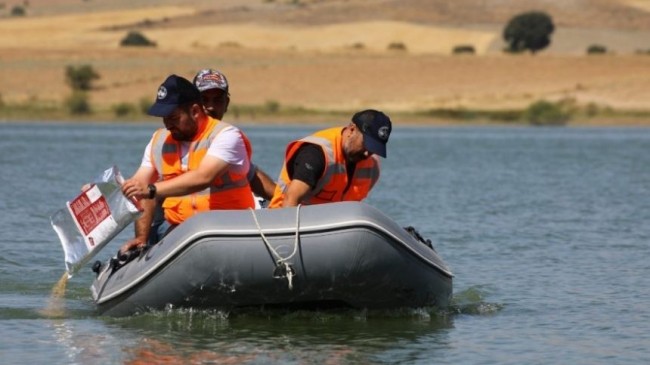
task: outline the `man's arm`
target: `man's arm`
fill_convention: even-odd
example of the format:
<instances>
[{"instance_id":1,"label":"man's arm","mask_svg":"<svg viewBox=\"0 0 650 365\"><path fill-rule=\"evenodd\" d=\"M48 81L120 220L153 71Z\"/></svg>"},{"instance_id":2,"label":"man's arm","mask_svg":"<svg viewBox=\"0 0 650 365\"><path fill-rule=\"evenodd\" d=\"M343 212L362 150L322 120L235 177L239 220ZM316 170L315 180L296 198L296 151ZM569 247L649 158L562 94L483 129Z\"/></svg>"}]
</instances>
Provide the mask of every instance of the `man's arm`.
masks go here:
<instances>
[{"instance_id":1,"label":"man's arm","mask_svg":"<svg viewBox=\"0 0 650 365\"><path fill-rule=\"evenodd\" d=\"M153 168L141 167L132 178L126 180L122 186L123 193L128 197L135 197L141 201L144 210L142 215L135 223L135 237L124 244L120 249L121 253L137 248L142 248L147 244L155 211L156 199L147 199L149 195L148 185L155 182L157 175ZM210 156L205 156L202 160L197 170L187 172L173 179L156 183L156 198L161 199L171 196L177 196L189 194L204 189L218 176L227 170L229 164L218 158Z\"/></svg>"},{"instance_id":2,"label":"man's arm","mask_svg":"<svg viewBox=\"0 0 650 365\"><path fill-rule=\"evenodd\" d=\"M181 196L193 193L199 191L208 187L215 178L226 172L229 166L226 162L218 158L210 156L205 156L196 170L189 171L169 180L161 181L155 183L156 189L156 197L161 199L172 196ZM149 197L148 183L149 184L154 182L134 178L125 181L122 187L123 193L129 198L134 197L138 199L145 199Z\"/></svg>"},{"instance_id":3,"label":"man's arm","mask_svg":"<svg viewBox=\"0 0 650 365\"><path fill-rule=\"evenodd\" d=\"M172 196L180 196L187 195L205 189L219 176L225 173L228 169L230 165L222 159L207 155L203 157L197 169L186 172L172 179L156 183L157 192L156 196L160 198L164 198Z\"/></svg>"},{"instance_id":4,"label":"man's arm","mask_svg":"<svg viewBox=\"0 0 650 365\"><path fill-rule=\"evenodd\" d=\"M156 191L156 197L161 199L167 197L187 195L205 189L219 176L223 175L231 166L235 167L236 162L245 158L246 152L241 135L235 128L221 132L218 137L214 139L210 146L206 155L204 156L196 169L188 171L171 179L160 181L155 183ZM148 183L143 184L142 181L133 181L130 178L123 186L123 191L128 197L147 198L149 195Z\"/></svg>"},{"instance_id":5,"label":"man's arm","mask_svg":"<svg viewBox=\"0 0 650 365\"><path fill-rule=\"evenodd\" d=\"M270 201L276 189L276 182L256 165L252 165L251 168L255 168L255 172L250 181L249 182L252 190L254 194Z\"/></svg>"},{"instance_id":6,"label":"man's arm","mask_svg":"<svg viewBox=\"0 0 650 365\"><path fill-rule=\"evenodd\" d=\"M295 156L292 160L288 162L287 170L291 180L287 188L283 201L283 207L288 207L297 206L310 191L315 188L325 169L325 157L322 150L319 146L312 144L306 144L297 151Z\"/></svg>"}]
</instances>

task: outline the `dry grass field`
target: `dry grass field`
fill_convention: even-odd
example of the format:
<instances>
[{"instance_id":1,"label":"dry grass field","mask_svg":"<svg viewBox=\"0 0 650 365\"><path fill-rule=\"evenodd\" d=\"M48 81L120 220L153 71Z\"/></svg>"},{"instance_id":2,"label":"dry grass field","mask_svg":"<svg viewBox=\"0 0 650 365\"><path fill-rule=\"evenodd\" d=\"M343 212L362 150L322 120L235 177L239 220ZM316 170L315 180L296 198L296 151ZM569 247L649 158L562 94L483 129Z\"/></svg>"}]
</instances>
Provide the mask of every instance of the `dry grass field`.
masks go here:
<instances>
[{"instance_id":1,"label":"dry grass field","mask_svg":"<svg viewBox=\"0 0 650 365\"><path fill-rule=\"evenodd\" d=\"M200 67L220 68L230 79L232 100L235 105L263 105L272 101L284 107L346 112L370 107L394 113L411 113L441 108L495 110L524 108L535 101L571 99L579 105L596 105L629 112L650 110L650 54L636 54L636 50L650 50L650 0L304 0L300 1L224 0L219 1L127 0L29 0L25 17L8 16L13 2L5 2L0 15L0 95L3 103L59 103L71 93L64 76L65 66L89 64L101 75L90 95L94 109L105 110L118 103L138 103L143 97L153 100L158 84L171 72L190 78ZM557 26L549 48L535 55L504 55L501 31L511 17L529 9L549 12ZM129 30L137 30L158 44L152 48L119 47L119 43ZM645 118L612 118L589 123L650 124ZM453 46L471 44L478 52L474 55L452 55ZM586 56L586 48L593 44L605 45L611 54ZM390 43L404 44L404 50L390 50Z\"/></svg>"}]
</instances>

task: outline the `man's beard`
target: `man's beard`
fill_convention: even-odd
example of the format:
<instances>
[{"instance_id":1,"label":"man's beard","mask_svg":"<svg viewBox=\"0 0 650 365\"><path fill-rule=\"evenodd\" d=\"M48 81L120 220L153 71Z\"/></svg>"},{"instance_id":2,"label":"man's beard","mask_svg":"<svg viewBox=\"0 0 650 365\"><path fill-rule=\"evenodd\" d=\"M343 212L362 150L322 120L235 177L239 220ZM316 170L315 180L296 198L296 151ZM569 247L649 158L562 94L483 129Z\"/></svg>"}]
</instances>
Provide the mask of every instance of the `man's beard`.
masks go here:
<instances>
[{"instance_id":1,"label":"man's beard","mask_svg":"<svg viewBox=\"0 0 650 365\"><path fill-rule=\"evenodd\" d=\"M175 130L170 132L174 140L179 141L191 141L193 136L187 136L187 134L179 131L177 130Z\"/></svg>"},{"instance_id":2,"label":"man's beard","mask_svg":"<svg viewBox=\"0 0 650 365\"><path fill-rule=\"evenodd\" d=\"M361 153L349 154L346 153L346 157L348 162L353 163L357 163L365 159L366 159L366 157L365 153Z\"/></svg>"}]
</instances>

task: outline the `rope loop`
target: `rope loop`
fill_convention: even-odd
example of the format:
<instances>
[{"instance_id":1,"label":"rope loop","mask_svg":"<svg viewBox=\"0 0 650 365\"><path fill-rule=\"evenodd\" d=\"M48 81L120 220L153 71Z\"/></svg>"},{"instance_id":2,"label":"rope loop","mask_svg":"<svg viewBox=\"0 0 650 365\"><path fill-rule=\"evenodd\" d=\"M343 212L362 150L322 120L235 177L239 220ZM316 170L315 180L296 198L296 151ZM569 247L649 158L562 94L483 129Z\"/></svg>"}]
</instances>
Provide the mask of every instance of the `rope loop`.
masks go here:
<instances>
[{"instance_id":1,"label":"rope loop","mask_svg":"<svg viewBox=\"0 0 650 365\"><path fill-rule=\"evenodd\" d=\"M291 291L293 288L293 278L295 275L295 271L288 261L297 253L299 244L300 211L300 203L296 208L296 229L293 252L288 256L283 258L272 246L264 234L258 220L254 209L248 208L251 212L256 225L262 239L267 248L275 258L275 268L273 272L273 278L286 278L288 282L288 286Z\"/></svg>"}]
</instances>

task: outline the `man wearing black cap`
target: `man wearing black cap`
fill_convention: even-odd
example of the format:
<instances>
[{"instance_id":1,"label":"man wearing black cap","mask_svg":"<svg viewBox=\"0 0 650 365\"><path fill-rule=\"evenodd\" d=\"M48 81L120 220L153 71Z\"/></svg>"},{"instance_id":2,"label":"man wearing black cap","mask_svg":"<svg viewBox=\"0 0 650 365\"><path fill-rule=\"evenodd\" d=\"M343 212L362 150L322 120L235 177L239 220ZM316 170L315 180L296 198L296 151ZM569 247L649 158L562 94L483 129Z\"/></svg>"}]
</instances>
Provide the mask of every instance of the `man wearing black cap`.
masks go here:
<instances>
[{"instance_id":1,"label":"man wearing black cap","mask_svg":"<svg viewBox=\"0 0 650 365\"><path fill-rule=\"evenodd\" d=\"M225 75L219 71L214 69L202 69L194 77L193 82L201 93L204 109L207 115L219 120L223 120L224 116L228 109L230 98L228 81ZM276 186L275 181L256 165L251 162L251 166L248 177L251 188L254 194L267 200L271 200ZM246 135L242 131L242 136L252 158L252 147Z\"/></svg>"},{"instance_id":2,"label":"man wearing black cap","mask_svg":"<svg viewBox=\"0 0 650 365\"><path fill-rule=\"evenodd\" d=\"M274 195L269 207L274 208L289 207L301 204L307 205L341 201L360 201L365 198L379 178L380 164L376 155L386 158L386 145L392 129L392 124L388 116L378 110L362 110L352 116L352 120L347 126L326 129L299 140L292 142L287 146L285 160Z\"/></svg>"},{"instance_id":3,"label":"man wearing black cap","mask_svg":"<svg viewBox=\"0 0 650 365\"><path fill-rule=\"evenodd\" d=\"M214 209L247 209L255 206L246 175L250 167L250 161L240 132L237 128L206 115L202 105L200 92L191 82L177 75L170 75L158 89L156 100L147 113L162 118L165 127L156 131L146 148L141 165L132 178L124 182L122 190L126 197L143 199L145 210L142 217L136 222L136 237L122 246L121 251L145 246L149 238L149 243L155 243L171 229L196 213ZM161 201L166 221L150 234L152 218L156 200Z\"/></svg>"}]
</instances>

